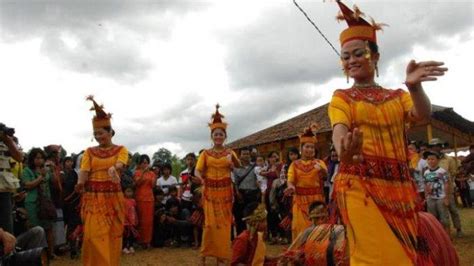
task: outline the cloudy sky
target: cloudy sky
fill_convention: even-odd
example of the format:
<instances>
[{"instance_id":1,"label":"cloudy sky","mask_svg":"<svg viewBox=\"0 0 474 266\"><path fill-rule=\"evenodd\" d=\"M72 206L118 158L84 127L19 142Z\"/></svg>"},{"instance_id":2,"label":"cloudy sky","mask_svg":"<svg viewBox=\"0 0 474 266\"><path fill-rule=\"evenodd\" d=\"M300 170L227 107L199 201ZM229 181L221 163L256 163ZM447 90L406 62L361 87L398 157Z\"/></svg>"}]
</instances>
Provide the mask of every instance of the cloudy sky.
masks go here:
<instances>
[{"instance_id":1,"label":"cloudy sky","mask_svg":"<svg viewBox=\"0 0 474 266\"><path fill-rule=\"evenodd\" d=\"M1 90L0 121L15 128L24 149L51 144L61 144L71 153L93 145L92 138L90 103L84 100L90 93L113 114L113 125L117 133L114 142L126 145L132 151L151 154L162 146L180 155L211 145L207 123L218 101L229 123L229 140L234 140L326 103L335 89L348 87L336 55L289 0L246 1L242 0L191 1L165 0L152 1L72 0L0 0L0 86ZM420 60L433 59L444 61L450 70L439 82L425 84L425 88L433 103L453 107L455 111L472 121L474 117L472 106L472 66L474 54L474 1L344 1L351 6L355 3L375 20L391 25L378 35L381 54L379 83L390 88L403 87L405 65L411 59ZM337 37L346 24L336 22L337 4L330 1L313 0L299 2L335 46L339 47Z\"/></svg>"}]
</instances>

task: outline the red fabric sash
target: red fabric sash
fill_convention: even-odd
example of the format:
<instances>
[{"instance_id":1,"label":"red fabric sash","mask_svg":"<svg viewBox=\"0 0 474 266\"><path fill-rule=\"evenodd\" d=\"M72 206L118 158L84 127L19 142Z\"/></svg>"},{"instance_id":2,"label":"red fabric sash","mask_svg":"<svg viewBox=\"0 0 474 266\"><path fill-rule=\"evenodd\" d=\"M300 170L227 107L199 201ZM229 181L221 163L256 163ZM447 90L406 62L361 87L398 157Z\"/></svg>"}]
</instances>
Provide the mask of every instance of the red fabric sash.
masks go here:
<instances>
[{"instance_id":1,"label":"red fabric sash","mask_svg":"<svg viewBox=\"0 0 474 266\"><path fill-rule=\"evenodd\" d=\"M96 181L87 181L85 185L85 190L88 192L117 192L121 191L121 187L120 183L116 183L109 181L102 181L104 182Z\"/></svg>"}]
</instances>

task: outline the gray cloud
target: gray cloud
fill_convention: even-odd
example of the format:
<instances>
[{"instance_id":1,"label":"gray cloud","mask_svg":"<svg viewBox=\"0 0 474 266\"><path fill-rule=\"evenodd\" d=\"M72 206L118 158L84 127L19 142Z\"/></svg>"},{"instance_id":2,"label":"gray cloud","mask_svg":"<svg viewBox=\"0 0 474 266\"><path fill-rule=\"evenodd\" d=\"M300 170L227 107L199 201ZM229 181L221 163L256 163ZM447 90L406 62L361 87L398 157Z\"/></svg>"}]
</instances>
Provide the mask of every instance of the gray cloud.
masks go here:
<instances>
[{"instance_id":1,"label":"gray cloud","mask_svg":"<svg viewBox=\"0 0 474 266\"><path fill-rule=\"evenodd\" d=\"M338 57L306 20L302 15L289 1L285 4L279 3L274 5L261 15L261 19L256 23L231 31L220 33L228 50L228 56L226 62L233 86L238 89L249 87L277 87L284 84L316 83L320 84L335 76L342 75ZM456 34L462 34L473 27L474 8L472 2L458 2L408 2L365 2L358 5L364 12L373 16L377 22L383 22L392 25L378 34L382 57L381 66L382 73L391 60L411 51L413 44L430 45L443 45L437 39L442 36L452 36ZM337 49L339 47L338 36L339 32L346 27L345 23L337 24L334 18L338 10L336 3L317 3L301 2L301 4Z\"/></svg>"},{"instance_id":2,"label":"gray cloud","mask_svg":"<svg viewBox=\"0 0 474 266\"><path fill-rule=\"evenodd\" d=\"M140 51L140 47L150 37L162 39L168 37L176 21L185 14L204 8L208 4L199 2L183 1L79 1L68 0L64 1L0 1L0 38L7 42L13 42L37 38L42 40L41 49L42 53L64 68L83 73L91 73L97 75L119 80L120 82L133 83L145 78L148 70L152 67L152 63ZM76 42L76 47L70 47L64 39L64 35Z\"/></svg>"},{"instance_id":3,"label":"gray cloud","mask_svg":"<svg viewBox=\"0 0 474 266\"><path fill-rule=\"evenodd\" d=\"M210 145L209 131L207 124L210 120L211 115L214 111L214 107L202 104L200 95L188 94L170 108L154 116L147 116L133 119L133 122L143 126L141 130L122 129L118 128L116 141L125 145L132 151L146 144L151 144L169 142L180 143L188 151L197 151ZM225 105L220 109L229 124L229 142L237 139L278 122L276 119L294 111L297 107L309 105L317 100L315 98L305 97L310 92L303 86L274 88L270 91L248 89L242 92L244 96Z\"/></svg>"}]
</instances>

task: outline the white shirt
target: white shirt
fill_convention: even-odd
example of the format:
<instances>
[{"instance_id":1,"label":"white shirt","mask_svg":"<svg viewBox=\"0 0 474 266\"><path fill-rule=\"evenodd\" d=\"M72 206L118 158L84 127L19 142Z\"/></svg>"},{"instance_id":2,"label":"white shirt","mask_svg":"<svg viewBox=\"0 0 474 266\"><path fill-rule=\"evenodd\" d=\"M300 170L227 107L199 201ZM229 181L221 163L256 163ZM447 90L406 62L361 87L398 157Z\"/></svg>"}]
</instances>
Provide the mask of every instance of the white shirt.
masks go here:
<instances>
[{"instance_id":1,"label":"white shirt","mask_svg":"<svg viewBox=\"0 0 474 266\"><path fill-rule=\"evenodd\" d=\"M170 197L168 194L169 192L169 187L173 185L177 186L178 184L177 178L171 175L170 175L166 181L163 176L157 179L156 184L156 186L161 188L163 191L165 195L164 200L165 203Z\"/></svg>"}]
</instances>

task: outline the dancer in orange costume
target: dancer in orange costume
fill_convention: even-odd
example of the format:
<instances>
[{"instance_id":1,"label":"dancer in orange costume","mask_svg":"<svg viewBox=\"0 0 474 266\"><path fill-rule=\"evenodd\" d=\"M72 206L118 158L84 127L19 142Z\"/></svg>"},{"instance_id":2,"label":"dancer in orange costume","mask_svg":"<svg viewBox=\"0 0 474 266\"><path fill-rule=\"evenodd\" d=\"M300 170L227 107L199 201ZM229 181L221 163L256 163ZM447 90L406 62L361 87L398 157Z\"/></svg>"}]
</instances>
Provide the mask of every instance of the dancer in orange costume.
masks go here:
<instances>
[{"instance_id":1,"label":"dancer in orange costume","mask_svg":"<svg viewBox=\"0 0 474 266\"><path fill-rule=\"evenodd\" d=\"M335 179L335 190L337 204L347 231L351 265L428 265L432 263L426 253L422 252L418 227L418 216L415 205L416 193L409 171L405 135L407 123L427 119L431 113L431 104L422 87L422 82L435 80L447 71L442 62L429 61L416 63L413 59L407 66L405 83L409 92L400 89L396 90L386 89L374 82L374 78L378 71L379 54L377 45L376 32L382 26L374 22L369 23L362 18L364 14L355 6L354 12L338 0L341 11L338 18L346 21L349 27L340 34L342 65L348 79L353 78L355 83L348 89L335 91L328 110L333 130L333 141L340 158L341 166L338 174Z\"/></svg>"},{"instance_id":2,"label":"dancer in orange costume","mask_svg":"<svg viewBox=\"0 0 474 266\"><path fill-rule=\"evenodd\" d=\"M196 167L196 177L201 179L203 185L203 198L204 220L203 237L201 247L202 264L205 264L206 257L216 257L218 264L225 264L229 262L231 258L231 241L232 207L233 195L231 175L232 168L240 166L240 162L235 153L231 150L225 147L224 143L227 136L227 123L223 122L223 115L219 113L219 105L217 105L215 114L213 114L212 121L209 125L213 144L212 148L204 151L199 157Z\"/></svg>"},{"instance_id":3,"label":"dancer in orange costume","mask_svg":"<svg viewBox=\"0 0 474 266\"><path fill-rule=\"evenodd\" d=\"M76 190L82 193L81 211L84 227L84 235L82 251L83 255L83 264L92 266L101 265L119 265L122 246L122 237L124 226L125 213L124 212L124 199L120 184L120 173L127 162L128 158L128 152L126 148L112 143L112 138L114 134L110 121L111 115L104 112L101 106L98 105L90 95L87 99L93 102L96 115L93 120L94 137L99 144L98 146L88 148L84 153L81 163L81 169Z\"/></svg>"},{"instance_id":4,"label":"dancer in orange costume","mask_svg":"<svg viewBox=\"0 0 474 266\"><path fill-rule=\"evenodd\" d=\"M306 129L300 137L300 142L302 154L302 158L294 161L291 164L288 171L288 187L285 194L293 195L292 222L292 237L294 239L309 226L311 225L311 220L308 213L308 208L311 203L315 201L319 201L324 202L323 183L323 178L327 173L327 167L323 160L315 159L315 146L317 139L313 132L313 131L317 130L317 126L315 125Z\"/></svg>"}]
</instances>

